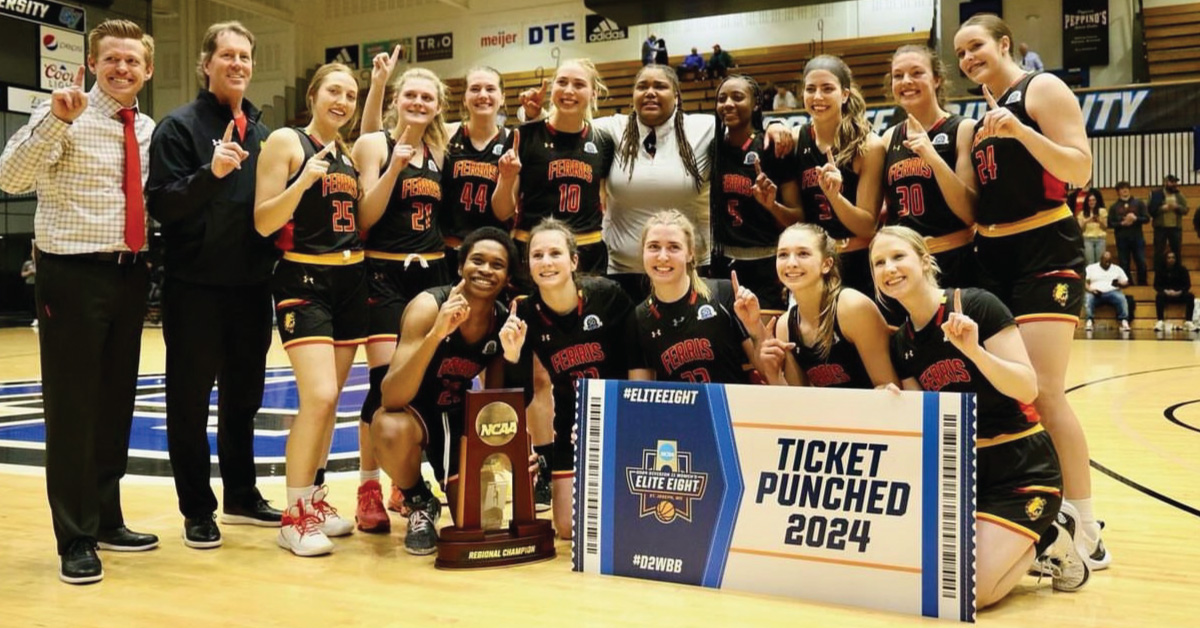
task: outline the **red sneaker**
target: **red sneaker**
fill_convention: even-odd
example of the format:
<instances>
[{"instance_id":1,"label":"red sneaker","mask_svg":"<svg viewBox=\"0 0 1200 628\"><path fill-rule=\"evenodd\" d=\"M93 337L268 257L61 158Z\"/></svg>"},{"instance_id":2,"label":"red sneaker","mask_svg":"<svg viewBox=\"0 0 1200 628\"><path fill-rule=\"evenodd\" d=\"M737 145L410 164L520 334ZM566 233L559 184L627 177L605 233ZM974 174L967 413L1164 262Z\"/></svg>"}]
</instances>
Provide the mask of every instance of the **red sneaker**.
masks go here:
<instances>
[{"instance_id":1,"label":"red sneaker","mask_svg":"<svg viewBox=\"0 0 1200 628\"><path fill-rule=\"evenodd\" d=\"M384 507L381 486L378 480L369 480L358 487L358 501L355 518L359 530L370 533L390 533L390 519Z\"/></svg>"},{"instance_id":2,"label":"red sneaker","mask_svg":"<svg viewBox=\"0 0 1200 628\"><path fill-rule=\"evenodd\" d=\"M406 504L402 493L396 485L392 483L391 490L391 494L388 501L387 509L398 513L403 517L407 518L411 510Z\"/></svg>"}]
</instances>

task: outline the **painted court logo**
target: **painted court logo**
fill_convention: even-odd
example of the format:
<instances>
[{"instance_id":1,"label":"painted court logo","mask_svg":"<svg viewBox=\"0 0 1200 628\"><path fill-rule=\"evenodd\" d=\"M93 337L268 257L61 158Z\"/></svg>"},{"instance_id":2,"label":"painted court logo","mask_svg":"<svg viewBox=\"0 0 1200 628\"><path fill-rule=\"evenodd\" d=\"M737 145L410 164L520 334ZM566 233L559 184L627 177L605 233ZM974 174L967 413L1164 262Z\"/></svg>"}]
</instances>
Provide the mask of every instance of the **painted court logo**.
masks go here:
<instances>
[{"instance_id":1,"label":"painted court logo","mask_svg":"<svg viewBox=\"0 0 1200 628\"><path fill-rule=\"evenodd\" d=\"M678 451L677 440L658 440L655 449L643 449L641 466L626 468L627 483L630 493L640 498L639 517L653 516L660 522L667 525L678 518L691 523L693 501L703 499L709 474L692 471L691 453Z\"/></svg>"}]
</instances>

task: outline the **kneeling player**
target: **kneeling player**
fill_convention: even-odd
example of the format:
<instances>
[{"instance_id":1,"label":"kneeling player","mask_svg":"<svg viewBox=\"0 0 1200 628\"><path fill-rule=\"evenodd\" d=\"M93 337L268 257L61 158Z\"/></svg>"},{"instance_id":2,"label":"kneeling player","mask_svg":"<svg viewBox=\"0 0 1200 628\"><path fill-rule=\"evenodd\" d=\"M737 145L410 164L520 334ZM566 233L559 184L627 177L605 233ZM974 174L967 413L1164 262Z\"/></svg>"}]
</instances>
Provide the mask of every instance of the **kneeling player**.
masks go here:
<instances>
[{"instance_id":1,"label":"kneeling player","mask_svg":"<svg viewBox=\"0 0 1200 628\"><path fill-rule=\"evenodd\" d=\"M892 358L905 389L973 393L977 396L978 431L977 604L981 609L1002 599L1028 570L1041 549L1057 590L1074 591L1086 584L1090 571L1074 544L1075 526L1069 517L1056 517L1062 503L1062 472L1052 444L1032 403L1038 394L1037 378L1011 312L991 293L978 289L941 289L936 282L937 266L923 237L909 228L893 226L882 228L871 243L870 254L876 287L902 305L908 317L893 337Z\"/></svg>"},{"instance_id":2,"label":"kneeling player","mask_svg":"<svg viewBox=\"0 0 1200 628\"><path fill-rule=\"evenodd\" d=\"M422 480L420 470L423 449L438 479L445 486L451 503L455 503L459 440L462 434L465 394L475 376L486 369L486 388L499 387L503 378L502 356L498 334L508 310L496 299L508 283L510 265L516 258L515 248L509 236L499 229L487 227L472 232L464 241L458 269L462 279L457 285L430 289L417 296L404 312L399 343L382 386L382 409L376 412L371 423L371 434L381 466L401 490L410 510L405 547L409 553L421 555L436 552L439 503Z\"/></svg>"}]
</instances>

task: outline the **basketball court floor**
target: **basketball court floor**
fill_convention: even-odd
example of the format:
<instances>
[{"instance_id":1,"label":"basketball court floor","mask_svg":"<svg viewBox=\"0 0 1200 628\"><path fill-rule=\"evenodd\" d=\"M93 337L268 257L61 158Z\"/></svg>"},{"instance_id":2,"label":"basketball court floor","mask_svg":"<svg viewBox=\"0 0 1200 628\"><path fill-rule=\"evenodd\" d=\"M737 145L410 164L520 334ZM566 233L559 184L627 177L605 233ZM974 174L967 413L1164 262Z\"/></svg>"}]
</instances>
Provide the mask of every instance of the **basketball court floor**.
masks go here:
<instances>
[{"instance_id":1,"label":"basketball court floor","mask_svg":"<svg viewBox=\"0 0 1200 628\"><path fill-rule=\"evenodd\" d=\"M337 540L332 556L301 559L275 546L275 529L222 525L226 545L215 551L185 549L165 452L160 379L164 364L160 329L146 329L130 468L123 485L125 517L131 528L160 535L161 548L142 554L102 553L106 576L101 584L79 587L60 583L41 464L37 336L30 328L0 329L0 536L0 626L182 627L200 625L243 626L515 626L524 624L602 626L928 626L934 620L779 598L614 577L587 576L571 572L570 542L558 542L558 559L528 566L477 572L446 572L433 568L433 558L407 556L402 547L403 519L394 514L391 536L360 534ZM1200 343L1081 339L1073 344L1068 394L1090 438L1097 515L1107 523L1105 539L1115 559L1110 570L1096 573L1082 591L1072 594L1053 592L1049 582L1027 577L1005 601L977 616L984 625L1027 628L1031 626L1198 626L1200 614L1200 348ZM270 372L268 401L259 420L260 485L265 495L281 506L285 489L280 474L288 410L296 406L285 367ZM346 470L331 477L331 502L352 517L357 476L354 450L355 381L343 402L330 468ZM276 345L270 355L271 366L287 367L286 356Z\"/></svg>"}]
</instances>

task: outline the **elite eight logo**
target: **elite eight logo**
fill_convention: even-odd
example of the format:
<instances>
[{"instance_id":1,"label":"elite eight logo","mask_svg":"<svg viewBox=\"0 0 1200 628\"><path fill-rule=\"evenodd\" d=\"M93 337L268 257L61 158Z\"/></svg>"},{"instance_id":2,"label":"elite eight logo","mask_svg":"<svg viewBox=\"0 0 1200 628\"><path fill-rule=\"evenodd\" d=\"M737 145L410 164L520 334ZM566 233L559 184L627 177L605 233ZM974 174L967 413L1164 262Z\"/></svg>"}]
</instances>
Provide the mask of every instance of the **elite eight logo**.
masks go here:
<instances>
[{"instance_id":1,"label":"elite eight logo","mask_svg":"<svg viewBox=\"0 0 1200 628\"><path fill-rule=\"evenodd\" d=\"M676 440L658 440L655 449L643 449L641 467L626 468L627 481L630 492L640 498L639 517L653 516L660 522L668 525L677 518L691 522L693 501L703 498L707 485L708 473L692 472L691 452L679 452Z\"/></svg>"}]
</instances>

